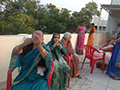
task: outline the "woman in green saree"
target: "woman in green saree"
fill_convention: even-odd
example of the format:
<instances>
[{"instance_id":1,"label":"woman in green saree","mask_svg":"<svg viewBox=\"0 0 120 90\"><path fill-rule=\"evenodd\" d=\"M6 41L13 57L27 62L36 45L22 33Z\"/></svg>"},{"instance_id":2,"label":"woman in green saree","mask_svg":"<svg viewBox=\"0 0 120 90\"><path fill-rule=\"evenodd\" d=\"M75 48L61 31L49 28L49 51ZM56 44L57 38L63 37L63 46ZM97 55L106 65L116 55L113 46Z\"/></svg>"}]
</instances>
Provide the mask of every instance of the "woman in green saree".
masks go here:
<instances>
[{"instance_id":1,"label":"woman in green saree","mask_svg":"<svg viewBox=\"0 0 120 90\"><path fill-rule=\"evenodd\" d=\"M62 42L60 42L60 34L56 33L54 33L52 38L50 42L49 41L47 45L49 46L52 53L52 57L54 62L54 70L51 82L51 89L54 90L65 90L67 89L68 79L70 74L70 70L71 71L69 66L68 65L65 60L64 60L62 55L66 55L67 53L67 51L64 46Z\"/></svg>"},{"instance_id":2,"label":"woman in green saree","mask_svg":"<svg viewBox=\"0 0 120 90\"><path fill-rule=\"evenodd\" d=\"M50 90L50 86L49 88L47 81L51 73L51 68L54 68L50 66L52 65L52 63L50 49L44 44L43 40L43 33L41 31L37 30L38 31L34 31L31 39L26 39L23 43L19 45L14 48L12 54L12 58L10 64L9 70L17 67L21 67L21 68L18 75L15 79L12 85L11 90ZM8 85L7 88L9 90L10 90ZM7 79L7 83L9 82ZM40 72L42 73L39 73Z\"/></svg>"}]
</instances>

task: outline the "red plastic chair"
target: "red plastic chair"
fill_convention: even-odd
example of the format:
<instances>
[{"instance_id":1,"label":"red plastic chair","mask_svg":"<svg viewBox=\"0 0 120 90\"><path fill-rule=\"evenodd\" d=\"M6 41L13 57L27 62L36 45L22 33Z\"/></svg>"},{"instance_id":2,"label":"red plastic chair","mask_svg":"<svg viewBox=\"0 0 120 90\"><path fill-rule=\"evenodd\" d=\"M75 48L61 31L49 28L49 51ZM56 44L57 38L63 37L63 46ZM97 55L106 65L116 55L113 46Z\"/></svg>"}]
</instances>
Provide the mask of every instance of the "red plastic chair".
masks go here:
<instances>
[{"instance_id":1,"label":"red plastic chair","mask_svg":"<svg viewBox=\"0 0 120 90\"><path fill-rule=\"evenodd\" d=\"M71 63L71 59L69 54L68 52L66 56L68 57L68 62L67 63L70 68ZM68 82L68 89L70 86L69 87L70 82L70 77L69 75Z\"/></svg>"},{"instance_id":2,"label":"red plastic chair","mask_svg":"<svg viewBox=\"0 0 120 90\"><path fill-rule=\"evenodd\" d=\"M104 67L105 57L105 53L104 52L100 52L96 49L93 47L88 45L84 45L85 51L85 57L83 61L81 69L82 69L86 58L88 58L90 61L91 70L90 73L92 74L93 73L94 65L96 61L103 60L102 71L103 73L104 71ZM96 52L99 53L103 53L103 57L93 54Z\"/></svg>"},{"instance_id":3,"label":"red plastic chair","mask_svg":"<svg viewBox=\"0 0 120 90\"><path fill-rule=\"evenodd\" d=\"M7 83L6 87L7 85L6 90L11 90L12 82L12 71L15 69L9 69L7 73L7 81L6 85ZM54 69L54 63L52 59L51 66L51 71L49 76L48 77L47 82L47 86L50 87L51 83L52 76Z\"/></svg>"}]
</instances>

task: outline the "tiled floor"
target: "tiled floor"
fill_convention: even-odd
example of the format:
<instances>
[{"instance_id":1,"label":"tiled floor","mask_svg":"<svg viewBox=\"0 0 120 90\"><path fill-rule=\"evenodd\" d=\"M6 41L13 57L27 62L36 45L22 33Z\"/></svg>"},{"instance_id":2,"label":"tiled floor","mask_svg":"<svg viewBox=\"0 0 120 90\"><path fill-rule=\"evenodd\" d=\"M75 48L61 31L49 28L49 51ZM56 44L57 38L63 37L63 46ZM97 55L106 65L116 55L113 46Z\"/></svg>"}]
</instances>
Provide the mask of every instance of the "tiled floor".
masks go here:
<instances>
[{"instance_id":1,"label":"tiled floor","mask_svg":"<svg viewBox=\"0 0 120 90\"><path fill-rule=\"evenodd\" d=\"M88 62L84 65L83 69L80 68L82 63L80 62L79 66L80 74L82 78L83 79L78 79L77 77L75 78L71 78L70 84L70 88L66 89L69 90L120 90L120 81L118 80L114 80L110 78L110 77L105 74L106 71L105 70L103 74L102 71L102 70L95 67L94 68L93 74L90 74L90 69L91 69L89 65L89 62Z\"/></svg>"}]
</instances>

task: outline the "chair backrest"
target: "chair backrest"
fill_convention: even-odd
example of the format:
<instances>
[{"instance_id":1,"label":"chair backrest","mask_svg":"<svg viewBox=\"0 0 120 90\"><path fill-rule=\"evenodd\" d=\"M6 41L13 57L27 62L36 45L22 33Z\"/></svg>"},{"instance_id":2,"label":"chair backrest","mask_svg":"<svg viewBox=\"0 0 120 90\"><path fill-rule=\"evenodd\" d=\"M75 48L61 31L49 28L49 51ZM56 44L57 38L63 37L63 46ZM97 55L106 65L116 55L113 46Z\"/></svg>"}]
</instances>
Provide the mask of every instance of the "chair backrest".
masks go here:
<instances>
[{"instance_id":1,"label":"chair backrest","mask_svg":"<svg viewBox=\"0 0 120 90\"><path fill-rule=\"evenodd\" d=\"M94 58L93 57L93 55L95 51L100 52L98 50L93 47L89 45L84 45L85 51L85 56L90 59Z\"/></svg>"}]
</instances>

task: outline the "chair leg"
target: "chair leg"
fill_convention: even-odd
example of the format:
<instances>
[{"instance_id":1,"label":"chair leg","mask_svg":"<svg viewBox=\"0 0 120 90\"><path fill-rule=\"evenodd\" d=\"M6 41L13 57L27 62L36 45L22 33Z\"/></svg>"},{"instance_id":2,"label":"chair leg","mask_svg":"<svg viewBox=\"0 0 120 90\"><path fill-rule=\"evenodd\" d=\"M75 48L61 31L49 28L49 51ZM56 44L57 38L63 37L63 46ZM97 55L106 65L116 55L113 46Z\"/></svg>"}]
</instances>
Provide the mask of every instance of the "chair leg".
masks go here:
<instances>
[{"instance_id":1,"label":"chair leg","mask_svg":"<svg viewBox=\"0 0 120 90\"><path fill-rule=\"evenodd\" d=\"M90 60L90 68L92 65L92 60Z\"/></svg>"},{"instance_id":2,"label":"chair leg","mask_svg":"<svg viewBox=\"0 0 120 90\"><path fill-rule=\"evenodd\" d=\"M103 60L102 71L103 74L104 70L105 60Z\"/></svg>"},{"instance_id":3,"label":"chair leg","mask_svg":"<svg viewBox=\"0 0 120 90\"><path fill-rule=\"evenodd\" d=\"M106 55L104 51L103 54L103 61L102 72L103 74L104 70L105 60L105 55Z\"/></svg>"},{"instance_id":4,"label":"chair leg","mask_svg":"<svg viewBox=\"0 0 120 90\"><path fill-rule=\"evenodd\" d=\"M92 64L90 74L94 73L93 72L95 61L92 61Z\"/></svg>"},{"instance_id":5,"label":"chair leg","mask_svg":"<svg viewBox=\"0 0 120 90\"><path fill-rule=\"evenodd\" d=\"M69 75L68 82L68 89L70 86L69 87L70 84L70 77Z\"/></svg>"},{"instance_id":6,"label":"chair leg","mask_svg":"<svg viewBox=\"0 0 120 90\"><path fill-rule=\"evenodd\" d=\"M82 69L86 58L86 56L83 61L81 69Z\"/></svg>"}]
</instances>

